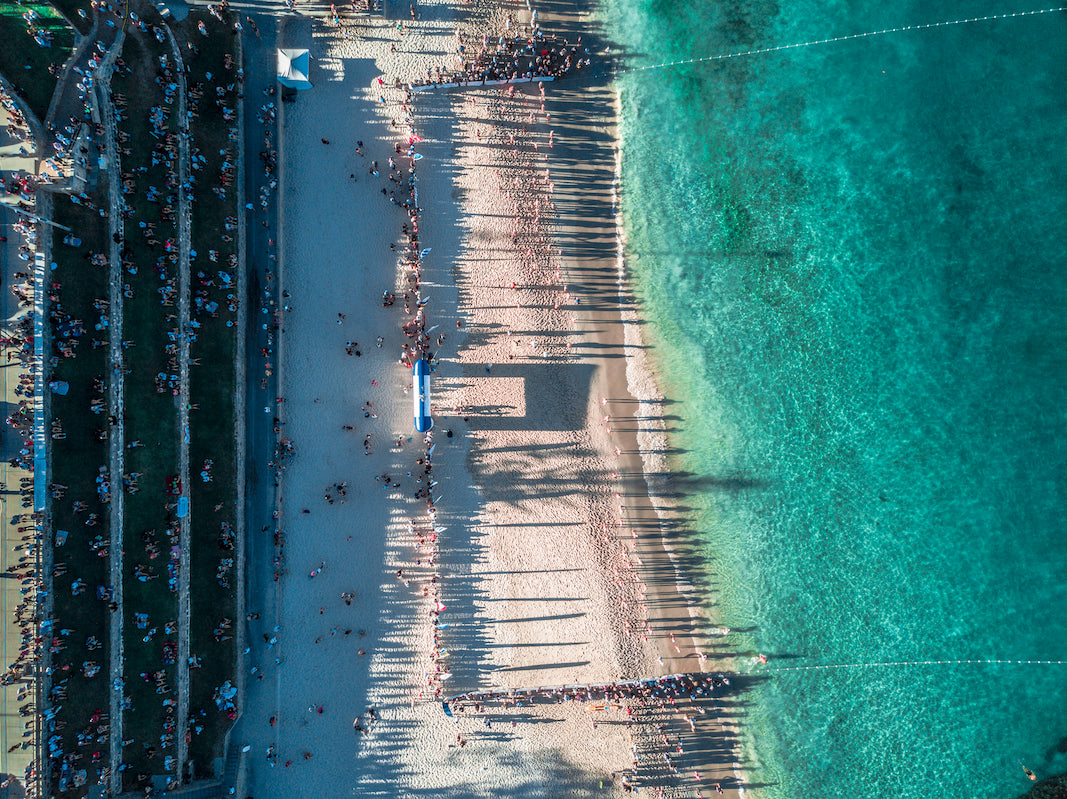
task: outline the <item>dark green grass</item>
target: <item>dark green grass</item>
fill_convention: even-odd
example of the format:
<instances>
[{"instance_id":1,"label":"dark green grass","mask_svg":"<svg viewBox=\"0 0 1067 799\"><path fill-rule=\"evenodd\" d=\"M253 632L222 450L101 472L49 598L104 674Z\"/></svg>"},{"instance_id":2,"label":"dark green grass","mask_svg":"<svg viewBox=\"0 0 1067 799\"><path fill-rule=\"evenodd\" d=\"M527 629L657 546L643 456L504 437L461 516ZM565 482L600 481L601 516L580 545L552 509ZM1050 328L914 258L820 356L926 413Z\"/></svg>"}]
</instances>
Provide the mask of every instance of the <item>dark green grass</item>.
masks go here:
<instances>
[{"instance_id":1,"label":"dark green grass","mask_svg":"<svg viewBox=\"0 0 1067 799\"><path fill-rule=\"evenodd\" d=\"M168 587L167 565L177 525L175 507L176 497L167 493L167 481L179 473L178 406L172 391L157 392L156 374L177 374L176 358L165 350L173 341L169 334L177 328L177 297L172 306L163 306L158 290L163 283L156 271L157 260L163 256L167 277L177 278L178 266L167 257L162 245L149 246L137 222L155 223L158 240L177 239L176 225L162 217L163 202L149 202L144 194L150 184L176 200L177 189L166 189L166 157L153 166L153 148L160 140L151 135L149 109L164 103L162 90L155 81L158 57L169 49L147 36L131 34L123 56L133 73L113 79L113 90L125 96L127 103L120 128L131 135L121 162L124 174L148 168L135 176L136 190L125 198L135 214L125 224L125 243L138 274L123 274L135 296L125 299L123 338L134 345L125 351L125 429L127 441L139 440L144 446L127 451L126 470L140 473L139 492L126 497L124 531L124 617L126 694L132 702L124 717L124 737L135 739L122 755L130 767L124 776L125 787L130 787L138 774L164 773L164 756L176 754L176 746L160 747L159 738L168 719L176 719L176 713L165 708L162 702L177 699L177 665L162 666L163 643L177 640L177 634L164 634L165 624L178 618L178 595ZM164 671L170 691L162 695L141 675ZM136 628L136 613L149 614L148 627L158 630L148 642L142 640L148 631ZM137 564L152 568L158 576L142 583L133 573ZM148 531L161 552L155 560L150 559L142 535ZM176 131L177 100L171 104L166 130ZM154 757L149 757L148 745L156 747Z\"/></svg>"},{"instance_id":2,"label":"dark green grass","mask_svg":"<svg viewBox=\"0 0 1067 799\"><path fill-rule=\"evenodd\" d=\"M228 85L236 80L236 62L229 71L223 62L227 52L234 56L234 37L229 28L202 10L195 10L175 32L184 53L189 89L201 84L204 90L191 125L192 144L207 160L207 165L193 173L196 178L196 199L192 207L192 239L198 256L191 266L193 289L207 292L205 300L219 303L217 316L197 312L194 304L192 317L202 324L189 351L200 362L190 367L190 448L192 540L190 558L191 652L201 657L202 667L190 671L190 719L194 726L189 752L197 777L211 777L213 759L222 755L222 744L231 720L213 704L214 691L225 679L234 680L236 656L234 639L215 641L214 631L224 617L236 624L236 566L227 573L228 587L220 584L217 574L221 558L235 558L235 553L218 546L223 522L233 528L236 501L234 419L236 315L229 310L228 296L237 292L233 286L225 287L216 273L225 271L236 277L236 270L226 264L231 254L236 252L236 230L228 233L235 241L223 241L225 217L237 217L236 184L227 187L225 200L213 192L223 161L236 162L236 147L227 133L237 122L226 122L216 101L215 84ZM198 474L206 458L213 461L212 480L204 483ZM222 103L232 111L236 111L236 89L227 91ZM210 36L200 36L195 26L203 20ZM217 262L210 259L209 250L217 252ZM190 41L196 48L195 52L184 45Z\"/></svg>"},{"instance_id":3,"label":"dark green grass","mask_svg":"<svg viewBox=\"0 0 1067 799\"><path fill-rule=\"evenodd\" d=\"M65 16L68 21L83 35L88 34L92 26L92 18L93 10L89 0L51 0L50 4ZM78 14L79 10L84 11L87 17L83 18Z\"/></svg>"},{"instance_id":4,"label":"dark green grass","mask_svg":"<svg viewBox=\"0 0 1067 799\"><path fill-rule=\"evenodd\" d=\"M57 78L49 72L49 65L62 66L71 53L74 42L74 31L52 7L46 4L31 4L19 5L9 0L1 0L0 5L0 74L4 75L40 121L44 121L57 84ZM27 30L27 25L22 16L29 8L40 14L35 26L50 32L53 37L50 47L40 47Z\"/></svg>"},{"instance_id":5,"label":"dark green grass","mask_svg":"<svg viewBox=\"0 0 1067 799\"><path fill-rule=\"evenodd\" d=\"M62 499L52 501L53 528L69 533L64 546L55 548L55 562L67 566L67 573L54 579L54 616L56 629L68 628L75 632L65 640L68 648L54 656L55 682L66 679L67 697L59 702L58 721L66 725L59 731L65 751L102 752L101 764L107 765L109 748L106 742L78 749L75 735L86 727L93 710L109 710L109 611L106 603L95 599L96 586L110 584L109 560L90 552L89 541L99 534L109 539L108 507L99 501L94 480L100 466L108 463L107 441L99 440L98 431L109 428L106 412L99 415L89 412L90 400L101 395L93 389L93 378L108 378L107 347L92 349L90 339L106 339L106 333L92 329L101 313L92 307L93 299L108 297L107 267L92 267L85 255L107 251L106 219L58 194L54 201L54 221L76 230L83 243L76 249L55 241L52 260L58 265L52 276L59 286L55 293L63 310L83 322L88 332L80 338L74 358L60 358L52 377L69 383L67 396L51 395L52 418L60 420L67 438L52 441L52 482L69 487ZM81 670L82 662L92 659L102 667L97 677L85 678ZM79 766L87 769L90 785L97 780L100 771L85 757ZM92 653L83 648L88 635L95 635L104 645ZM86 581L87 591L75 598L70 586L77 577ZM75 515L71 510L76 499L88 504L89 510ZM91 512L99 515L100 522L91 528L84 523ZM98 204L104 201L103 195L92 198ZM68 791L63 796L74 796L80 792Z\"/></svg>"}]
</instances>

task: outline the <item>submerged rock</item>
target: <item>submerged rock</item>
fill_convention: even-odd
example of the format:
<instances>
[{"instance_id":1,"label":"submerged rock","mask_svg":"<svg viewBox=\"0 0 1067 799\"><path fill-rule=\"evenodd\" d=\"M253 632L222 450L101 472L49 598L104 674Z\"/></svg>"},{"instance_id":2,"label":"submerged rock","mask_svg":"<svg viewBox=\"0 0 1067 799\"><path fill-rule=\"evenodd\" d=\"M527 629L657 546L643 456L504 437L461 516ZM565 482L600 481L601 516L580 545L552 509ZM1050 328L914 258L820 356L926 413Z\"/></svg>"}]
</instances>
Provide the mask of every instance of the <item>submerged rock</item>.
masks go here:
<instances>
[{"instance_id":1,"label":"submerged rock","mask_svg":"<svg viewBox=\"0 0 1067 799\"><path fill-rule=\"evenodd\" d=\"M1033 786L1030 791L1023 795L1020 799L1067 799L1067 774L1040 781Z\"/></svg>"}]
</instances>

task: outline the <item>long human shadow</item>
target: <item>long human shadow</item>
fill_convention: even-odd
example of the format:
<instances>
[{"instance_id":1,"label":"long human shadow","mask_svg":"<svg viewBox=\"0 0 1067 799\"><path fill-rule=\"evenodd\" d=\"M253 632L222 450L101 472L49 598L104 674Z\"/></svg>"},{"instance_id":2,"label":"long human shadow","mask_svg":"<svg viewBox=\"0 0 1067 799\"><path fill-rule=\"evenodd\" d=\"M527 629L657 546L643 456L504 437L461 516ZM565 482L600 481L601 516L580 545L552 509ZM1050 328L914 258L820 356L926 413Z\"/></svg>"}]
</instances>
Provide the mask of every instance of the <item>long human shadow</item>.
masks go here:
<instances>
[{"instance_id":1,"label":"long human shadow","mask_svg":"<svg viewBox=\"0 0 1067 799\"><path fill-rule=\"evenodd\" d=\"M677 784L679 774L706 774L713 769L718 775L715 780L724 789L750 788L755 786L741 781L734 769L735 764L740 765L743 773L750 764L741 752L737 729L745 721L752 694L765 677L735 674L727 674L727 684L718 686L711 695L694 694L665 701L661 698L648 701L634 712L634 718L658 734L637 737L639 765L634 781L636 785L652 790L666 789Z\"/></svg>"},{"instance_id":2,"label":"long human shadow","mask_svg":"<svg viewBox=\"0 0 1067 799\"><path fill-rule=\"evenodd\" d=\"M560 242L571 265L567 284L577 300L574 308L602 313L604 326L617 325L617 309L640 310L627 286L618 284L612 191L615 163L613 136L588 124L590 103L602 113L615 98L601 75L560 82L549 89L557 141L550 162L556 187ZM440 507L442 599L448 606L448 627L440 631L442 644L464 655L452 665L452 686L470 691L492 685L494 670L487 608L493 607L479 568L487 561L477 519L450 512L449 507L481 507L484 501L458 474L441 474L436 492L450 499ZM440 368L439 379L457 381L523 378L522 399L527 408L555 399L554 387L568 385L568 403L546 425L534 426L529 416L508 417L503 406L470 416L470 430L578 430L584 425L593 367L585 359L577 364L493 365L492 374L465 374L446 362ZM733 726L745 717L746 680L734 678L736 695L720 696L706 705L689 734L687 723L664 711L662 723L651 709L641 722L684 725L685 768L705 768L707 763L730 764L741 759ZM707 563L677 513L685 510L684 496L703 489L698 478L667 474L654 476L669 485L676 515L666 522L651 514L634 520L634 526L665 537L688 577L698 584ZM556 475L551 486L499 460L496 468L474 451L471 457L478 469L486 470L486 484L507 486L507 500L515 502L554 496L582 496L591 481L607 481L606 470ZM378 741L380 756L370 767L359 789L362 796L391 796L401 784L410 795L437 795L429 786L412 786L411 775L392 754L417 746L415 726L395 720L388 726L389 741ZM386 603L382 647L396 664L382 676L399 682L404 675L403 659L412 655L401 620L418 614L418 599L395 597ZM727 655L745 656L700 630L689 617L687 603L680 598L664 613L663 632L684 632ZM572 785L572 796L596 794L595 780L571 766L565 752L551 760L549 779ZM419 98L419 112L455 120L450 98L444 96ZM642 572L649 584L669 586L676 580L671 565L657 561ZM459 230L434 230L434 248L444 252L460 252ZM563 23L558 32L573 39L580 33L593 51L598 50L598 32L576 23L568 29ZM446 286L452 282L448 264L428 264L423 279ZM460 218L459 198L435 198L435 214L451 219ZM434 288L434 309L454 309L461 292ZM483 788L475 782L450 786L451 795L483 795ZM543 784L511 785L514 795L543 795ZM572 11L563 3L549 3L543 14L568 19ZM734 482L728 490L744 491L758 488L753 477ZM500 748L500 766L517 765L519 755ZM650 773L648 785L669 784L669 775ZM562 614L496 622L502 624L567 617ZM579 446L574 457L587 461L597 453ZM543 571L562 571L561 564L545 564ZM493 731L494 740L506 740L508 733ZM614 354L609 346L600 348L597 356ZM536 458L533 445L521 454ZM574 666L577 662L554 664L558 668ZM405 701L398 689L392 701ZM524 668L552 668L553 663Z\"/></svg>"},{"instance_id":3,"label":"long human shadow","mask_svg":"<svg viewBox=\"0 0 1067 799\"><path fill-rule=\"evenodd\" d=\"M450 711L459 716L483 717L488 728L510 723L521 732L522 724L551 722L551 706L579 702L589 711L594 736L598 727L626 727L634 743L634 767L620 772L632 785L655 792L675 790L693 774L704 774L710 790L716 781L724 789L753 788L769 783L750 782L735 770L735 764L747 771L752 764L741 754L738 727L745 722L752 703L752 694L767 676L730 673L712 675L697 673L683 676L679 682L651 680L607 689L603 686L534 687L521 691L462 696L449 699Z\"/></svg>"},{"instance_id":4,"label":"long human shadow","mask_svg":"<svg viewBox=\"0 0 1067 799\"><path fill-rule=\"evenodd\" d=\"M615 93L602 74L575 73L547 87L546 96L556 143L548 159L555 188L558 239L569 265L568 288L578 300L567 309L605 311L596 321L607 327L618 324L618 310L640 310L625 279L621 285L616 267L617 243L614 226L615 139L610 130L591 122L591 117L604 118L610 116ZM635 520L635 526L662 534L686 573L696 583L707 566L704 554L688 538L678 513L689 509L683 499L690 493L715 488L732 492L762 488L759 477L743 476L650 475L666 484L665 497L675 500L675 517L666 521L653 517ZM562 496L581 493L583 486L579 480L558 480L549 488L517 470L501 464L491 475L494 483L508 485L508 501L519 502L545 495ZM581 34L583 46L596 53L607 43L600 28L575 22L566 3L550 3L541 13L556 36L573 41ZM531 386L547 387L556 373L548 367L524 363L513 366L494 364L490 375L471 368L470 380L516 377L523 378L522 398L527 403L544 395L543 390L531 391ZM472 429L532 429L525 415L517 420L502 418L502 408L485 408L486 417L471 416ZM573 407L559 409L560 416L570 415L566 427L575 429L583 425L589 397L587 387L574 394ZM670 585L675 576L666 570L649 574L653 584ZM488 331L467 332L472 344L486 343L492 334ZM587 348L599 356L617 346L609 343ZM518 170L518 166L502 164L502 173ZM487 464L473 455L480 469ZM526 331L524 335L535 336L543 331ZM666 414L652 420L667 421ZM534 448L523 448L528 456Z\"/></svg>"}]
</instances>

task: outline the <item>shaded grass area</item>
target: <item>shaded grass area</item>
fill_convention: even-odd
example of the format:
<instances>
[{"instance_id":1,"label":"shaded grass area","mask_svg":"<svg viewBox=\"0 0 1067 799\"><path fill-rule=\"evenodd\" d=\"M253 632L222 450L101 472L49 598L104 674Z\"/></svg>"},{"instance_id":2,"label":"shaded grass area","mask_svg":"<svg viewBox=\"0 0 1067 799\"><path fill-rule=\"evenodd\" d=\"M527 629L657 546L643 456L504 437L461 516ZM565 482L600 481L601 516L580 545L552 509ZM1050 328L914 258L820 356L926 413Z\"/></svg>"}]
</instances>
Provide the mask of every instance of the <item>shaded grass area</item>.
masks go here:
<instances>
[{"instance_id":1,"label":"shaded grass area","mask_svg":"<svg viewBox=\"0 0 1067 799\"><path fill-rule=\"evenodd\" d=\"M113 91L125 105L119 129L129 136L120 146L126 210L124 229L124 340L133 345L125 350L125 441L141 443L126 452L126 473L137 473L139 490L126 496L124 531L124 642L126 690L131 705L124 715L124 738L134 741L122 752L129 769L124 773L124 788L144 785L149 775L167 773L168 758L176 755L178 605L176 564L171 564L178 541L175 488L179 469L176 382L165 379L162 393L157 382L158 374L177 375L177 184L168 175L177 171L176 94L167 103L162 85L169 79L161 73L159 58L169 50L151 36L130 32L122 55L129 69L112 80ZM172 283L174 291L166 306L159 290ZM165 117L154 127L149 118L162 110ZM157 202L146 197L151 186L160 192Z\"/></svg>"},{"instance_id":2,"label":"shaded grass area","mask_svg":"<svg viewBox=\"0 0 1067 799\"><path fill-rule=\"evenodd\" d=\"M67 396L51 395L51 416L61 424L67 438L52 440L52 479L55 484L68 486L62 499L52 499L51 516L55 531L67 531L66 544L55 548L55 564L67 572L54 578L54 629L71 629L73 634L63 639L67 648L53 656L53 683L65 689L56 718L63 751L81 755L73 768L86 770L88 784L95 784L108 760L108 737L78 747L75 735L90 726L95 733L101 725L88 723L95 710L109 711L109 611L107 603L96 599L97 586L110 584L108 550L108 506L100 501L95 477L108 462L108 444L99 434L109 429L105 396L93 383L108 379L107 347L92 348L91 339L106 340L108 332L93 329L103 313L92 306L95 299L108 299L108 267L91 265L92 253L107 253L107 219L62 195L54 196L54 220L73 229L82 240L81 247L65 246L57 235L53 249L53 260L58 266L51 275L58 286L51 294L50 307L54 322L58 311L62 318L81 320L87 333L77 339L74 358L59 357L51 377L70 384ZM81 665L89 659L102 667L96 677L86 678ZM105 409L99 416L89 410L93 399L105 399ZM76 578L85 581L86 591L74 597L71 586ZM88 636L96 636L102 647L90 652L85 646ZM85 796L85 789L67 789L60 796ZM75 500L85 503L87 510L77 512L73 510ZM90 199L96 206L106 202L102 193ZM52 763L53 786L58 785L59 771ZM94 526L86 526L91 513L99 518ZM90 545L94 538L104 544L95 550ZM92 758L94 751L102 754L95 764Z\"/></svg>"},{"instance_id":3,"label":"shaded grass area","mask_svg":"<svg viewBox=\"0 0 1067 799\"><path fill-rule=\"evenodd\" d=\"M237 214L235 175L226 186L221 178L224 164L236 165L236 147L229 130L236 127L236 71L235 44L231 29L200 8L174 29L185 60L190 97L189 108L195 115L190 124L193 153L204 159L193 173L196 181L196 199L192 206L192 249L198 253L192 264L192 317L200 326L191 345L189 437L192 528L189 577L191 614L190 652L201 659L202 667L190 671L190 724L193 735L188 749L196 778L213 777L212 760L221 756L225 733L232 721L212 700L216 689L223 681L235 679L236 652L232 629L215 634L224 618L236 625L236 561L232 546L236 505L236 444L234 440L236 324L236 230L227 230L227 218L233 227ZM204 482L200 472L210 460L210 481ZM197 22L204 22L209 37L198 34ZM220 273L230 277L229 285Z\"/></svg>"},{"instance_id":4,"label":"shaded grass area","mask_svg":"<svg viewBox=\"0 0 1067 799\"><path fill-rule=\"evenodd\" d=\"M68 21L83 35L88 34L92 27L92 18L93 10L90 0L50 0L50 4L65 16ZM79 11L85 13L84 17L80 16Z\"/></svg>"},{"instance_id":5,"label":"shaded grass area","mask_svg":"<svg viewBox=\"0 0 1067 799\"><path fill-rule=\"evenodd\" d=\"M8 0L0 0L0 73L8 79L39 121L44 121L56 87L58 72L73 50L75 32L49 4L28 3L20 5ZM32 36L22 15L32 11L40 17L33 23L34 27L52 36L50 47L41 47Z\"/></svg>"}]
</instances>

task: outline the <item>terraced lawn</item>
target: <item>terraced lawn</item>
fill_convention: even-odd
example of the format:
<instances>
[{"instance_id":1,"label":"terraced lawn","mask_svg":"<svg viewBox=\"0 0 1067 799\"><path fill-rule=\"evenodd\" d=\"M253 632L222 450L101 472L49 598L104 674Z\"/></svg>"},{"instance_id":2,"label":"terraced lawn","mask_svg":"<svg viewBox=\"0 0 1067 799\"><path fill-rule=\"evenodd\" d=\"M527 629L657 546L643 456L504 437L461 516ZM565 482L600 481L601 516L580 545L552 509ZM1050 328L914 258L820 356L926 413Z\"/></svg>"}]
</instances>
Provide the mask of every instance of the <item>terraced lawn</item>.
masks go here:
<instances>
[{"instance_id":1,"label":"terraced lawn","mask_svg":"<svg viewBox=\"0 0 1067 799\"><path fill-rule=\"evenodd\" d=\"M99 214L61 195L54 198L54 221L78 232L82 245L74 247L62 243L58 230L53 252L55 288L50 305L53 322L79 320L85 331L71 351L74 357L63 357L55 347L56 361L51 378L69 384L67 395L51 394L52 421L58 423L66 437L52 440L51 466L53 483L64 487L62 498L52 500L52 524L58 538L66 542L53 550L58 573L54 579L54 629L73 631L62 638L64 649L53 655L53 685L62 687L66 695L54 701L59 707L56 718L63 752L80 754L76 769L85 769L88 785L98 782L110 752L107 735L98 733L106 722L89 723L94 711L108 712L110 685L108 670L110 651L108 631L110 613L107 602L96 599L97 587L109 585L109 505L101 501L96 479L101 467L107 467L109 426L104 388L108 382L107 329L98 330L109 309L95 306L108 299L108 267L91 264L92 254L107 252L106 222ZM63 797L85 796L85 789L75 789L67 781L68 789L59 793ZM79 747L75 736L88 730L94 733L91 741ZM50 764L54 785L59 785L61 770L55 760ZM101 669L94 677L87 677L85 663L96 663ZM100 414L90 411L93 402L104 403ZM107 201L102 194L90 198L96 206ZM94 636L100 647L91 650L86 644ZM75 580L85 585L82 593L75 595ZM54 341L71 341L54 334ZM93 347L94 340L106 345Z\"/></svg>"},{"instance_id":2,"label":"terraced lawn","mask_svg":"<svg viewBox=\"0 0 1067 799\"><path fill-rule=\"evenodd\" d=\"M178 361L178 184L178 104L176 75L160 65L170 46L128 29L121 69L112 79L112 93L120 112L119 143L124 203L122 247L124 426L125 475L111 475L112 492L124 490L122 627L124 643L123 790L142 790L151 774L176 774L178 699L178 479L181 436L188 436L191 485L182 486L190 501L191 535L187 581L191 605L189 722L189 756L197 778L210 777L233 717L215 706L214 693L223 680L233 680L236 666L237 563L234 549L238 506L236 420L237 272L236 110L238 102L236 40L229 26L198 8L175 30L187 66L196 198L192 205L192 323L188 432L179 430ZM54 526L67 532L67 542L55 552L68 571L55 580L57 624L74 631L55 659L62 668L64 747L84 754L76 768L87 768L88 784L98 780L110 758L106 734L78 748L75 739L94 710L109 708L108 602L95 600L97 586L109 584L108 506L97 491L97 476L108 461L106 390L110 388L106 324L94 329L108 309L93 302L108 299L108 267L88 267L87 253L108 251L107 219L60 196L56 201L56 220L77 230L84 241L77 247L56 244L58 299L66 315L81 320L87 332L77 342L74 358L59 357L54 376L71 384L68 396L53 398L53 414L68 435L54 443L55 482L68 486L65 497L53 503ZM83 663L90 658L102 667L96 677L84 677ZM84 641L93 629L102 646L87 654ZM86 593L74 597L70 587L77 576L86 582ZM76 15L81 0L66 0L65 13ZM104 399L102 414L85 411L92 401ZM87 789L67 786L64 796L84 796ZM211 36L196 31L202 20Z\"/></svg>"},{"instance_id":3,"label":"terraced lawn","mask_svg":"<svg viewBox=\"0 0 1067 799\"><path fill-rule=\"evenodd\" d=\"M126 693L131 705L124 715L123 737L134 742L123 750L123 759L131 766L124 774L124 788L142 787L150 774L175 773L177 729L177 651L179 526L177 512L179 449L177 380L178 280L177 218L178 204L177 166L177 92L164 89L174 79L159 68L160 60L170 50L150 36L129 32L122 56L130 71L113 79L112 90L125 105L119 130L126 135L121 156L126 210L123 258L125 291L123 337L129 346L125 351L125 398L126 474L136 474L138 491L126 496L124 529L124 641Z\"/></svg>"},{"instance_id":4,"label":"terraced lawn","mask_svg":"<svg viewBox=\"0 0 1067 799\"><path fill-rule=\"evenodd\" d=\"M229 132L236 127L237 102L235 40L230 28L200 8L174 29L185 59L190 97L192 148L200 167L195 171L197 199L192 208L192 248L198 255L192 263L192 319L200 325L191 345L189 443L192 530L189 574L191 614L190 650L203 666L190 671L190 722L193 734L188 751L197 777L212 777L212 759L221 756L224 734L233 721L213 703L214 690L226 679L234 680L236 653L233 631L218 630L224 618L236 625L236 554L233 548L236 517L235 368L236 346L237 257L236 146ZM197 23L203 21L209 32L206 38L197 33ZM207 465L210 479L206 481L200 475ZM185 43L192 43L197 50L192 53Z\"/></svg>"},{"instance_id":5,"label":"terraced lawn","mask_svg":"<svg viewBox=\"0 0 1067 799\"><path fill-rule=\"evenodd\" d=\"M12 84L19 95L27 104L39 121L44 121L57 84L58 72L72 51L76 33L51 5L36 3L17 4L8 0L1 0L0 5L0 73ZM35 39L35 33L49 39L49 45L43 48ZM37 15L31 26L27 21L28 16Z\"/></svg>"}]
</instances>

